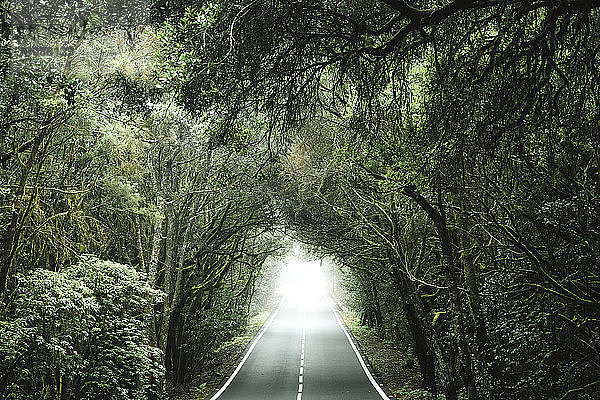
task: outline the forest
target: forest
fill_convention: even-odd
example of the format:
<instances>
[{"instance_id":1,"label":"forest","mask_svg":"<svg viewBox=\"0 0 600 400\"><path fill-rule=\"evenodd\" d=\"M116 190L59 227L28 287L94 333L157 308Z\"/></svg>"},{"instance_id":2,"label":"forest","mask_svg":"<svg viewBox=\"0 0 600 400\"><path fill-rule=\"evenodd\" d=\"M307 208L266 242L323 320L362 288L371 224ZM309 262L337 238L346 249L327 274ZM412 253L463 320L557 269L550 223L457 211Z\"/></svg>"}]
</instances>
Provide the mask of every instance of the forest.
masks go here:
<instances>
[{"instance_id":1,"label":"forest","mask_svg":"<svg viewBox=\"0 0 600 400\"><path fill-rule=\"evenodd\" d=\"M538 399L543 400L600 400L600 0L0 0L0 399L117 400L167 399L205 368L218 347L244 329L275 261L287 253L291 241L302 242L315 257L329 257L346 276L349 303L381 338L406 345L414 355L423 386L433 399L460 400Z\"/></svg>"}]
</instances>

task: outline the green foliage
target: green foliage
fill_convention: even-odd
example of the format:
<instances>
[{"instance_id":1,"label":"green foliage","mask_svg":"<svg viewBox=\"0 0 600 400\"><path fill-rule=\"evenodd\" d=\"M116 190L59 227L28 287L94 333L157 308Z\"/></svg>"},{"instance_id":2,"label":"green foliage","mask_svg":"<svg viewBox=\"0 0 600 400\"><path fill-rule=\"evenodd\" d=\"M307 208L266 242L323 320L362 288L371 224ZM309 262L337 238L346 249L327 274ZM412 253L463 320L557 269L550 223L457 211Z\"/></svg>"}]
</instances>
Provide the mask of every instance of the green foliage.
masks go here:
<instances>
[{"instance_id":1,"label":"green foliage","mask_svg":"<svg viewBox=\"0 0 600 400\"><path fill-rule=\"evenodd\" d=\"M446 398L443 394L439 394L436 398L428 391L423 389L401 389L393 393L401 399L406 400L446 400ZM464 395L461 399L462 400L464 399Z\"/></svg>"},{"instance_id":2,"label":"green foliage","mask_svg":"<svg viewBox=\"0 0 600 400\"><path fill-rule=\"evenodd\" d=\"M425 349L418 363L432 365L427 386L453 400L468 387L471 398L567 398L571 396L598 396L598 380L592 373L598 366L599 269L598 234L598 154L590 149L598 147L598 52L598 4L570 3L558 8L542 2L518 1L502 6L481 2L375 2L351 1L335 3L318 1L261 3L270 16L263 19L253 3L246 2L248 13L219 15L223 20L189 34L172 24L174 38L191 38L201 33L214 39L201 46L185 41L185 52L194 58L179 69L186 83L179 88L183 105L194 110L218 107L231 118L242 118L258 104L291 147L284 166L285 184L279 204L296 233L326 254L332 255L352 271L351 300L364 315L364 323L380 325L383 336L403 326L413 329L408 338ZM207 96L197 89L210 82L218 96ZM571 371L565 378L558 375L559 370ZM292 135L288 124L297 123Z\"/></svg>"},{"instance_id":3,"label":"green foliage","mask_svg":"<svg viewBox=\"0 0 600 400\"><path fill-rule=\"evenodd\" d=\"M99 399L145 399L158 396L164 371L160 363L160 351L149 344L145 328L144 315L149 307L161 298L161 293L150 288L142 275L128 266L85 256L80 262L59 272L38 269L20 278L19 288L14 294L15 309L0 331L2 336L2 380L8 383L2 395L9 398L26 398L48 396L70 399L94 398Z\"/></svg>"},{"instance_id":4,"label":"green foliage","mask_svg":"<svg viewBox=\"0 0 600 400\"><path fill-rule=\"evenodd\" d=\"M159 392L163 363L172 382L183 383L247 320L260 270L279 245L273 231L285 226L346 267L353 305L363 313L363 322L388 339L412 343L428 388L453 400L468 389L472 398L594 398L597 394L600 239L598 111L600 21L596 2L461 2L353 0L182 2L156 0L151 10L158 32L137 24L148 19L146 1L46 2L46 7L26 0L1 3L0 101L0 389L16 397L109 398L146 398ZM79 258L85 253L144 268L143 275L122 264Z\"/></svg>"},{"instance_id":5,"label":"green foliage","mask_svg":"<svg viewBox=\"0 0 600 400\"><path fill-rule=\"evenodd\" d=\"M265 168L264 155L270 153L270 143L261 134L264 124L260 117L237 123L213 114L191 115L174 103L175 93L166 93L172 83L156 70L158 36L150 26L143 25L150 10L145 1L61 2L47 1L43 7L26 0L11 3L11 15L6 14L2 1L2 49L0 89L0 310L3 370L0 380L10 395L27 398L48 396L66 398L156 398L164 387L188 381L220 344L242 328L247 319L259 270L278 244L270 232L277 216L270 203L274 172ZM204 7L202 12L214 15L200 25L212 25L221 7ZM82 260L86 253L113 261ZM139 273L116 262L137 266ZM193 19L196 13L191 7L187 13ZM156 289L162 289L167 296L158 296Z\"/></svg>"}]
</instances>

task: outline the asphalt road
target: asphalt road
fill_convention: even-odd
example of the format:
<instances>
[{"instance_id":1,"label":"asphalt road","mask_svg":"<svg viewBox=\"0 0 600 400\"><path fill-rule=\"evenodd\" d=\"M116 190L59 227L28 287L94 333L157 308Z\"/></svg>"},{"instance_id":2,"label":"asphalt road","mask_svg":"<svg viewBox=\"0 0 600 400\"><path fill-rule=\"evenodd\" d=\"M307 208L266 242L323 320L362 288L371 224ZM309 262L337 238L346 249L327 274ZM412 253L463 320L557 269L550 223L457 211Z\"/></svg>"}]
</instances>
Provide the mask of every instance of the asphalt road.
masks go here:
<instances>
[{"instance_id":1,"label":"asphalt road","mask_svg":"<svg viewBox=\"0 0 600 400\"><path fill-rule=\"evenodd\" d=\"M258 340L236 372L220 391L213 396L210 400L264 400L268 399L285 400L374 400L388 399L379 388L380 394L365 370L326 299L322 298L317 301L308 302L300 299L288 299L284 301L271 323Z\"/></svg>"}]
</instances>

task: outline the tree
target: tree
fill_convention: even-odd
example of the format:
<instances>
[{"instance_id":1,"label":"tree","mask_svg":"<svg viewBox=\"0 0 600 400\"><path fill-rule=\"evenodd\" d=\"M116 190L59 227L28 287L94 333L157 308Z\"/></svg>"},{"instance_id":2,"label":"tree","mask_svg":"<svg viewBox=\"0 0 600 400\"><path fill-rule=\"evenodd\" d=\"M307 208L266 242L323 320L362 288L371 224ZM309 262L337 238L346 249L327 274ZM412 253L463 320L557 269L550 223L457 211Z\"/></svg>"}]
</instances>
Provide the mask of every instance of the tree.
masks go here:
<instances>
[{"instance_id":1,"label":"tree","mask_svg":"<svg viewBox=\"0 0 600 400\"><path fill-rule=\"evenodd\" d=\"M15 307L14 318L10 326L3 326L2 377L2 397L26 398L45 395L63 399L78 399L90 396L103 399L138 399L157 398L164 369L161 365L158 351L150 347L143 323L143 313L147 308L147 302L157 302L161 293L151 289L144 280L144 276L130 267L85 256L81 262L58 272L38 269L22 277L18 291L13 294Z\"/></svg>"},{"instance_id":2,"label":"tree","mask_svg":"<svg viewBox=\"0 0 600 400\"><path fill-rule=\"evenodd\" d=\"M107 278L115 261L137 273L135 280L152 290L140 294L138 315L115 322L115 341L128 342L119 332L130 332L139 346L112 358L113 367L100 366L109 374L124 376L115 396L138 398L160 396L166 380L169 388L186 381L205 364L214 349L244 326L262 264L279 247L272 233L278 217L270 205L272 192L261 154L267 153L265 141L253 134L260 120L230 127L210 114L199 118L180 109L162 87L155 66L156 36L149 26L129 26L124 21L140 15L131 14L130 2L115 12L115 25L103 23L114 9L111 3L71 5L51 2L46 13L26 2L18 3L11 18L34 19L33 32L21 32L19 47L75 45L72 52L49 55L33 53L20 58L15 54L23 48L13 48L5 79L0 82L0 110L2 134L0 138L0 231L3 247L0 256L0 307L1 335L11 342L6 348L8 372L1 378L23 397L35 396L47 389L57 396L78 398L75 372L95 375L90 358L104 352L118 353L113 342L97 352L70 354L69 362L42 349L31 356L45 360L29 379L20 373L34 358L23 360L23 343L47 330L26 318L27 306L15 311L17 301L26 295L20 292L23 276L44 280L35 295L60 304L60 291L54 292L53 283L73 297L69 317L73 331L58 332L68 348L89 344L78 336L88 329L93 312L77 309L79 299L65 276L81 263L82 254L92 254L111 261L94 270L99 279ZM152 372L151 383L132 373L130 366L151 363L139 373ZM93 384L92 379L81 388L108 397L106 386ZM116 305L128 298L130 292L117 292L109 300ZM218 131L233 140L224 145L208 133ZM113 309L101 309L97 318L112 315ZM10 25L13 37L24 24ZM68 341L77 333L77 345Z\"/></svg>"},{"instance_id":3,"label":"tree","mask_svg":"<svg viewBox=\"0 0 600 400\"><path fill-rule=\"evenodd\" d=\"M401 1L336 2L247 2L237 8L223 4L177 10L169 17L165 37L171 52L165 70L184 79L176 83L182 104L190 110L219 110L233 120L257 109L271 120L269 129L287 143L307 140L290 135L290 126L311 127L315 120L326 119L343 131L328 148L347 156L348 172L339 173L307 168L293 185L287 204L288 216L298 230L305 224L311 241L354 264L360 246L387 248L388 253L374 252L369 256L399 267L400 281L414 278L403 262L406 250L430 242L433 258L426 263L436 272L425 283L439 287L433 294L422 291L428 285L402 285L403 302L421 303L419 318L424 328L433 323L428 354L435 355L435 378L448 398L454 399L462 389L472 399L488 396L531 397L565 397L594 393L599 382L586 373L563 380L552 379L559 365L593 370L599 361L593 334L599 329L591 320L598 312L598 291L588 278L597 276L597 254L586 245L597 241L597 234L588 228L597 218L597 211L596 187L589 184L597 174L598 158L582 149L597 147L597 137L590 128L598 124L597 57L598 2L514 2L502 4L481 1L413 4ZM411 209L435 234L428 239L398 235L399 227L410 225L417 217L402 212ZM512 356L499 355L506 334L520 344ZM532 346L523 341L527 331L537 336ZM332 243L341 237L353 239L343 243L354 251ZM499 309L516 310L497 320ZM318 151L311 149L301 156L307 160ZM557 209L575 218L557 218ZM516 365L527 365L526 372L516 372ZM524 384L524 376L533 377L534 384ZM585 342L594 356L585 357ZM584 268L579 257L592 261ZM324 209L331 218L323 223ZM504 369L515 368L514 376Z\"/></svg>"}]
</instances>

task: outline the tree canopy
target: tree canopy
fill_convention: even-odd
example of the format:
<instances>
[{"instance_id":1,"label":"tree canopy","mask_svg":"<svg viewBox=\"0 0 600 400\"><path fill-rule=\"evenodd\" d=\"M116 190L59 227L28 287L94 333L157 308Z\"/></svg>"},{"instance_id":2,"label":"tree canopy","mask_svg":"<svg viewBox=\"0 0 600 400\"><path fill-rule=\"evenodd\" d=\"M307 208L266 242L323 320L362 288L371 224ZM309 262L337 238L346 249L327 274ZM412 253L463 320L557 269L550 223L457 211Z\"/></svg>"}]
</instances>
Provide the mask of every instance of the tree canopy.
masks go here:
<instances>
[{"instance_id":1,"label":"tree canopy","mask_svg":"<svg viewBox=\"0 0 600 400\"><path fill-rule=\"evenodd\" d=\"M72 4L50 1L47 9L23 0L1 2L0 97L0 378L1 396L83 398L82 390L95 398L158 398L206 367L213 351L245 325L264 265L285 246L284 235L306 243L319 257L332 257L348 279L351 304L362 312L362 321L386 339L411 345L426 389L447 399L595 399L600 391L600 186L600 73L600 1L380 0L273 0L76 2ZM106 354L106 365L89 361L98 353ZM94 380L99 372L112 378L101 384Z\"/></svg>"},{"instance_id":2,"label":"tree canopy","mask_svg":"<svg viewBox=\"0 0 600 400\"><path fill-rule=\"evenodd\" d=\"M366 279L366 313L378 310L373 320L386 327L386 314L403 314L412 336L425 385L454 399L463 388L468 397L568 398L596 392L598 359L598 255L596 251L598 211L598 5L594 2L491 1L409 2L391 1L265 1L195 4L173 10L166 25L174 38L168 48L180 57L165 66L169 74L184 77L173 81L182 105L199 113L219 110L234 121L256 112L270 122L267 130L289 144L285 208L290 223L308 241L355 269L360 279ZM376 291L397 290L401 299L382 314ZM570 370L568 377L557 378L555 370Z\"/></svg>"}]
</instances>

